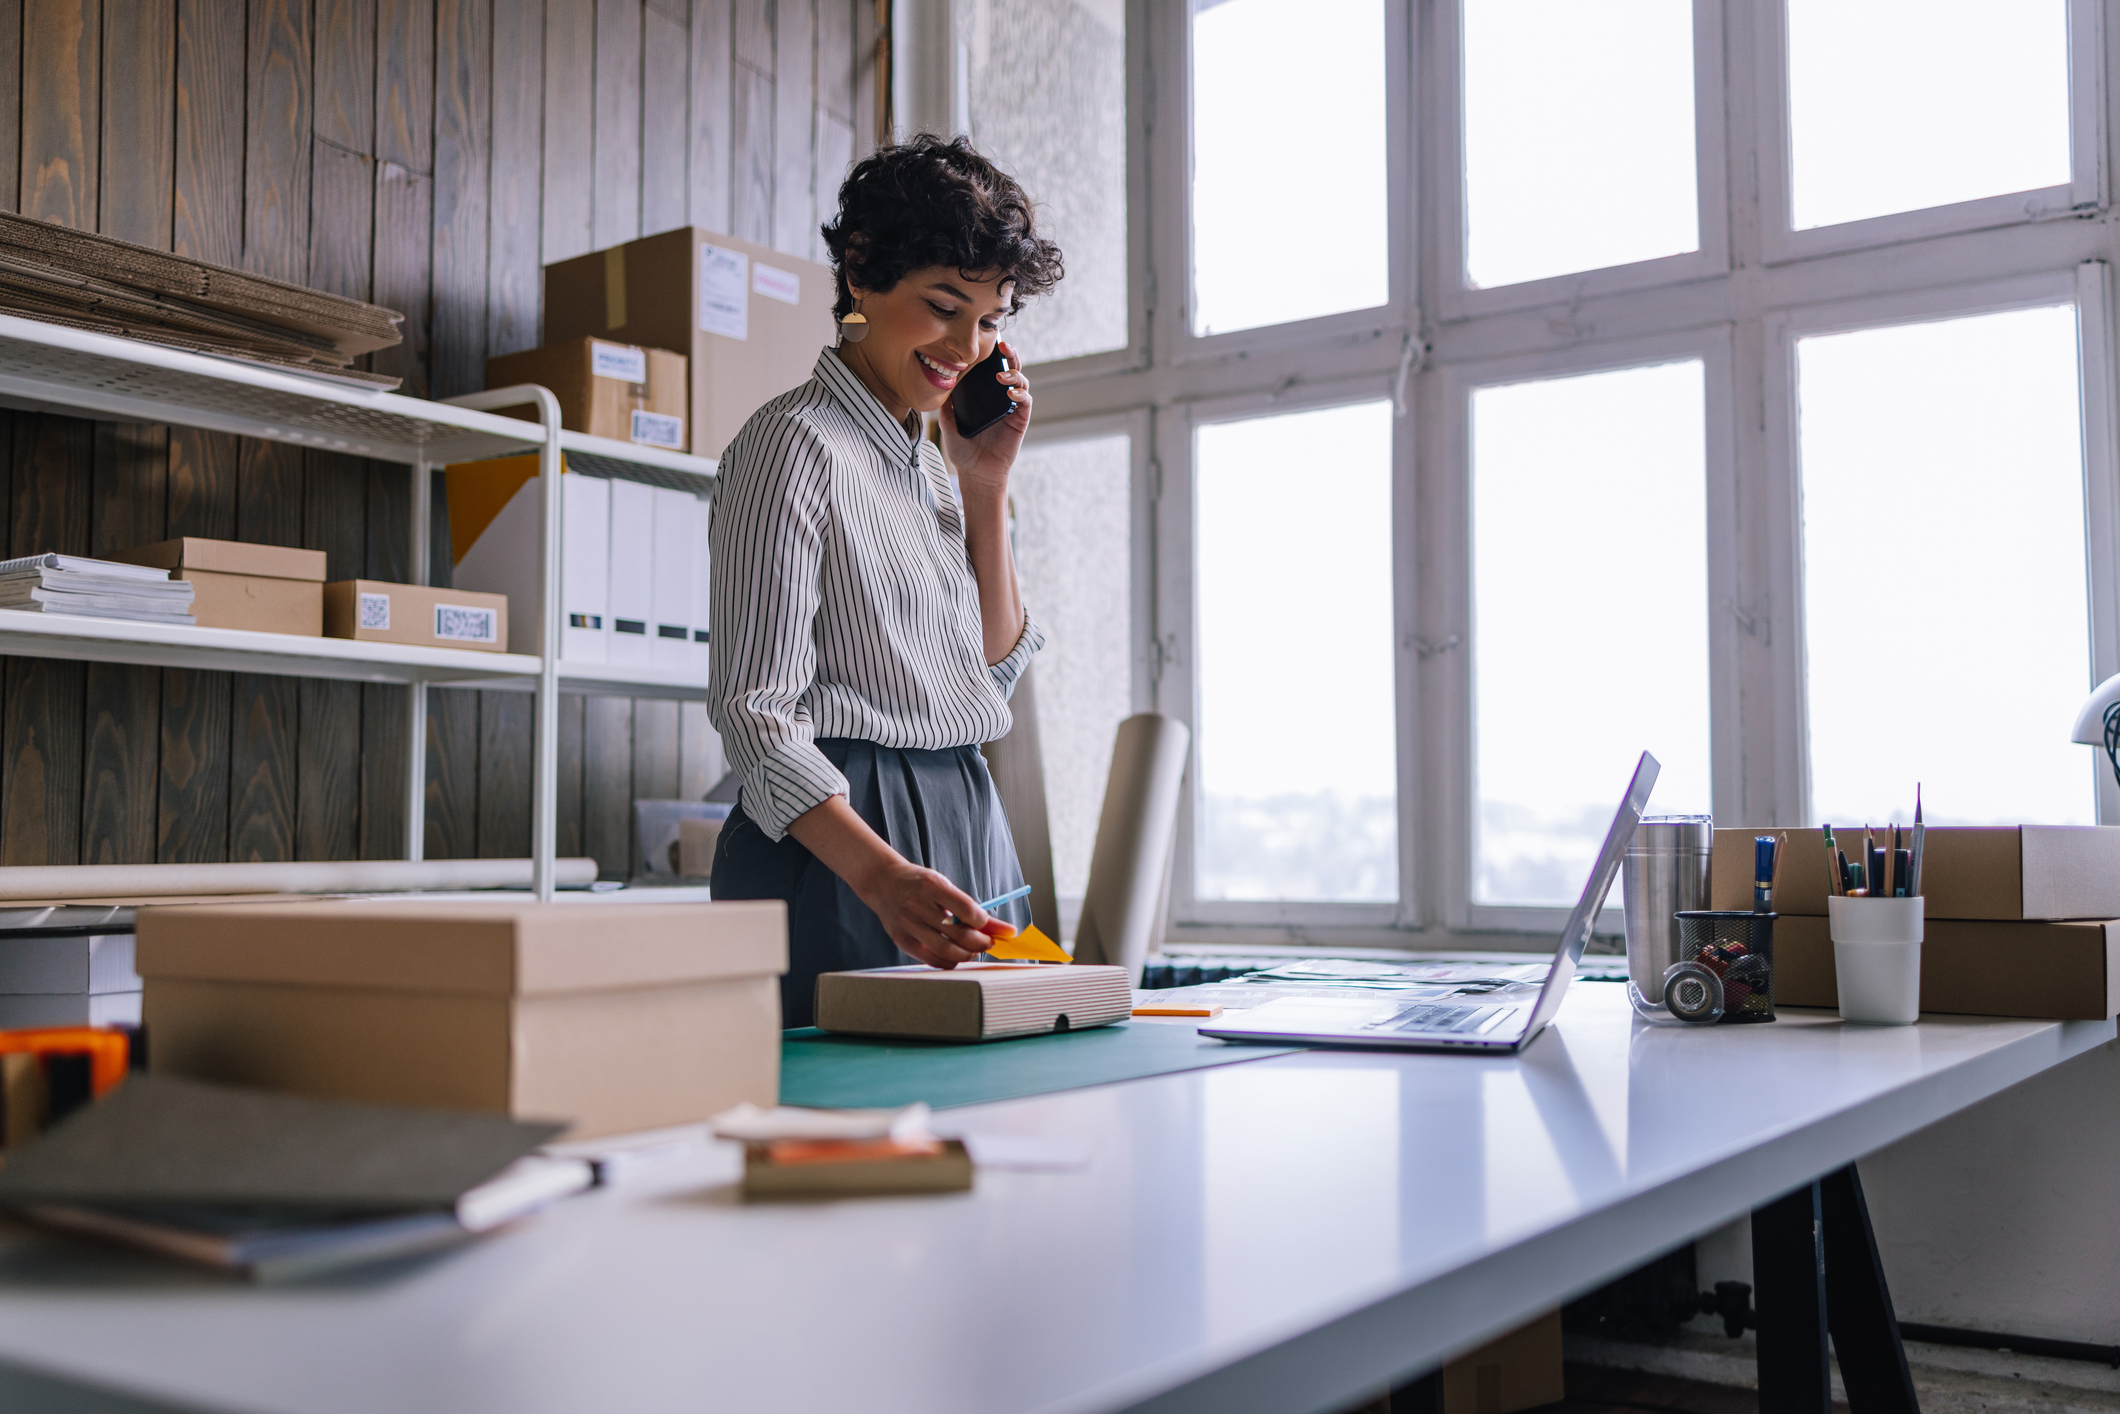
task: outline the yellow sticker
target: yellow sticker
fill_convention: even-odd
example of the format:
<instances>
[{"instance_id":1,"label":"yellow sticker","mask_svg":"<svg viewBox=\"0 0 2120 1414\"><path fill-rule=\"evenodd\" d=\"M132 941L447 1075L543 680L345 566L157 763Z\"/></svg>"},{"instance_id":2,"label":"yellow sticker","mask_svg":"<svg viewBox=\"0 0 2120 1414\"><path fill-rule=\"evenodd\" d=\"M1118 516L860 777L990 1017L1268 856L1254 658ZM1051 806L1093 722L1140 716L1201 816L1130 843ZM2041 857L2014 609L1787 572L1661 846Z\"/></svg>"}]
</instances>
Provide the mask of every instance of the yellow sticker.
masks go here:
<instances>
[{"instance_id":1,"label":"yellow sticker","mask_svg":"<svg viewBox=\"0 0 2120 1414\"><path fill-rule=\"evenodd\" d=\"M1064 963L1072 962L1071 956L1034 926L1027 926L1023 931L1008 939L998 941L984 956L996 960L1025 960Z\"/></svg>"}]
</instances>

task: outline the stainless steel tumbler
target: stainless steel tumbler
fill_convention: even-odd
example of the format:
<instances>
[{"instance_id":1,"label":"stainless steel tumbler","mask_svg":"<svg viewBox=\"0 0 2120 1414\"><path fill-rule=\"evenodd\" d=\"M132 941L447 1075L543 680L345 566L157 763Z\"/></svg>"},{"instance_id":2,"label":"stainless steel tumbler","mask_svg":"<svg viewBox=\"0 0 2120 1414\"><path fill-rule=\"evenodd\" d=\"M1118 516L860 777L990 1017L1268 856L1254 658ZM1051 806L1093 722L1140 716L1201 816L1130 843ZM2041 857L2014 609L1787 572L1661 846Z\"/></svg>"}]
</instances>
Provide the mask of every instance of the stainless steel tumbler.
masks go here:
<instances>
[{"instance_id":1,"label":"stainless steel tumbler","mask_svg":"<svg viewBox=\"0 0 2120 1414\"><path fill-rule=\"evenodd\" d=\"M1713 832L1711 815L1645 817L1637 826L1623 859L1624 927L1631 995L1638 1009L1661 1011L1664 977L1669 968L1683 960L1676 913L1708 907L1708 871Z\"/></svg>"}]
</instances>

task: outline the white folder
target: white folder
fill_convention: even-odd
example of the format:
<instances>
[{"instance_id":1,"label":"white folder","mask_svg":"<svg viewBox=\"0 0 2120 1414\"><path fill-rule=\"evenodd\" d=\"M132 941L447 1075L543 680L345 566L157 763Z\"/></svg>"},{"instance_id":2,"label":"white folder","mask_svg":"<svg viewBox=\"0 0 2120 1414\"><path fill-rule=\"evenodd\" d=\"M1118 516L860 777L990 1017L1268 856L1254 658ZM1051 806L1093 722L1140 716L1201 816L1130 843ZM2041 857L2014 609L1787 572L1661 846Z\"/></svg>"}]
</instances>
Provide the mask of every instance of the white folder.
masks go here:
<instances>
[{"instance_id":1,"label":"white folder","mask_svg":"<svg viewBox=\"0 0 2120 1414\"><path fill-rule=\"evenodd\" d=\"M610 562L611 481L577 473L562 477L561 566L561 655L564 660L595 663L608 662Z\"/></svg>"},{"instance_id":2,"label":"white folder","mask_svg":"<svg viewBox=\"0 0 2120 1414\"><path fill-rule=\"evenodd\" d=\"M710 566L709 531L712 507L708 500L702 499L695 502L694 513L695 524L694 535L695 556L693 564L693 654L694 672L701 683L708 679L710 667L711 581Z\"/></svg>"},{"instance_id":3,"label":"white folder","mask_svg":"<svg viewBox=\"0 0 2120 1414\"><path fill-rule=\"evenodd\" d=\"M685 490L654 487L654 612L651 662L656 666L689 673L693 660L692 648L694 529L696 497Z\"/></svg>"},{"instance_id":4,"label":"white folder","mask_svg":"<svg viewBox=\"0 0 2120 1414\"><path fill-rule=\"evenodd\" d=\"M609 587L609 662L614 665L647 666L654 661L651 648L654 607L653 554L656 489L637 482L614 478L610 483Z\"/></svg>"}]
</instances>

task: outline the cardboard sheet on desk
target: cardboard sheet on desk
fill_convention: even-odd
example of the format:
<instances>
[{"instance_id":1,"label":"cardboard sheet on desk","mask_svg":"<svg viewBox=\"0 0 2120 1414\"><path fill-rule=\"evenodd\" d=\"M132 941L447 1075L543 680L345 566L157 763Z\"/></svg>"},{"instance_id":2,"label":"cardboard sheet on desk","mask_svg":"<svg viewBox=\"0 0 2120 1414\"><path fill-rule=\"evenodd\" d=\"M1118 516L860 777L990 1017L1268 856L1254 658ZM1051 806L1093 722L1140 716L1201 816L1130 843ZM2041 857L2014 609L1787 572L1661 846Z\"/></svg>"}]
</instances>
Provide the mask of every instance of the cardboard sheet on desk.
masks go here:
<instances>
[{"instance_id":1,"label":"cardboard sheet on desk","mask_svg":"<svg viewBox=\"0 0 2120 1414\"><path fill-rule=\"evenodd\" d=\"M833 1109L886 1108L922 1101L938 1109L1042 1094L1283 1055L1301 1048L1233 1044L1199 1036L1193 1026L1139 1023L1016 1038L1001 1046L967 1047L959 1043L876 1039L824 1033L808 1027L783 1033L780 1104Z\"/></svg>"}]
</instances>

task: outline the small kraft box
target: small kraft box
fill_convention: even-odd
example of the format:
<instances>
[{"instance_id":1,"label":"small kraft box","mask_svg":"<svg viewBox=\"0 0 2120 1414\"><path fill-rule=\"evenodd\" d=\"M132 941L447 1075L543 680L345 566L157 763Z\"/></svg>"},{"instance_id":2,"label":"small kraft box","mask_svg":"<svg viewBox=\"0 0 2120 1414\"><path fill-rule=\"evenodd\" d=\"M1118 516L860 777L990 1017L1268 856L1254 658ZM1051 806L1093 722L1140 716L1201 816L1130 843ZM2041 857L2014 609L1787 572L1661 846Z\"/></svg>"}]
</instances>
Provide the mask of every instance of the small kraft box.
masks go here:
<instances>
[{"instance_id":1,"label":"small kraft box","mask_svg":"<svg viewBox=\"0 0 2120 1414\"><path fill-rule=\"evenodd\" d=\"M490 357L486 365L486 388L492 389L524 384L540 384L555 393L564 428L604 438L682 451L687 449L687 357L668 350L586 337L557 342L527 351ZM497 409L505 415L534 418L534 409Z\"/></svg>"},{"instance_id":2,"label":"small kraft box","mask_svg":"<svg viewBox=\"0 0 2120 1414\"><path fill-rule=\"evenodd\" d=\"M688 359L690 452L718 458L755 410L809 378L822 349L835 341L832 307L837 294L830 268L704 229L678 228L544 268L544 327L548 340L605 339L683 351Z\"/></svg>"},{"instance_id":3,"label":"small kraft box","mask_svg":"<svg viewBox=\"0 0 2120 1414\"><path fill-rule=\"evenodd\" d=\"M786 968L785 909L778 901L675 905L649 904L321 901L304 903L148 908L139 913L137 958L154 1070L319 1097L467 1109L573 1122L571 1137L590 1137L702 1121L739 1103L776 1104L780 1046L778 977Z\"/></svg>"},{"instance_id":4,"label":"small kraft box","mask_svg":"<svg viewBox=\"0 0 2120 1414\"><path fill-rule=\"evenodd\" d=\"M974 964L943 971L919 965L824 974L817 979L816 1023L820 1030L860 1035L973 1042L1083 1029L1126 1020L1132 1009L1131 981L1125 967L1096 965Z\"/></svg>"},{"instance_id":5,"label":"small kraft box","mask_svg":"<svg viewBox=\"0 0 2120 1414\"><path fill-rule=\"evenodd\" d=\"M502 652L508 647L506 595L352 579L324 586L325 635L356 640Z\"/></svg>"},{"instance_id":6,"label":"small kraft box","mask_svg":"<svg viewBox=\"0 0 2120 1414\"><path fill-rule=\"evenodd\" d=\"M1921 879L1927 919L1992 920L2101 920L2120 917L2120 827L2027 825L2000 827L1926 827ZM1710 907L1719 910L1751 907L1753 836L1762 834L1787 835L1788 850L1773 901L1778 914L1827 915L1828 881L1821 829L1717 828L1711 856ZM1836 842L1851 860L1858 858L1864 825L1834 823ZM1872 823L1871 835L1880 846L1890 844L1889 823L1881 832ZM1901 846L1908 845L1908 833L1902 820Z\"/></svg>"},{"instance_id":7,"label":"small kraft box","mask_svg":"<svg viewBox=\"0 0 2120 1414\"><path fill-rule=\"evenodd\" d=\"M313 636L323 635L323 582L327 571L324 551L187 537L135 547L109 556L112 560L167 569L194 586L193 612L198 626Z\"/></svg>"},{"instance_id":8,"label":"small kraft box","mask_svg":"<svg viewBox=\"0 0 2120 1414\"><path fill-rule=\"evenodd\" d=\"M1925 1012L2074 1020L2100 1020L2120 1014L2120 921L1967 920L1926 918L1921 953L1919 1010ZM1839 1005L1838 980L1828 918L1822 916L1781 914L1776 921L1774 990L1776 1005L1833 1008ZM1930 829L1927 842L1932 845L1938 831ZM1924 882L1931 877L1924 859Z\"/></svg>"}]
</instances>

